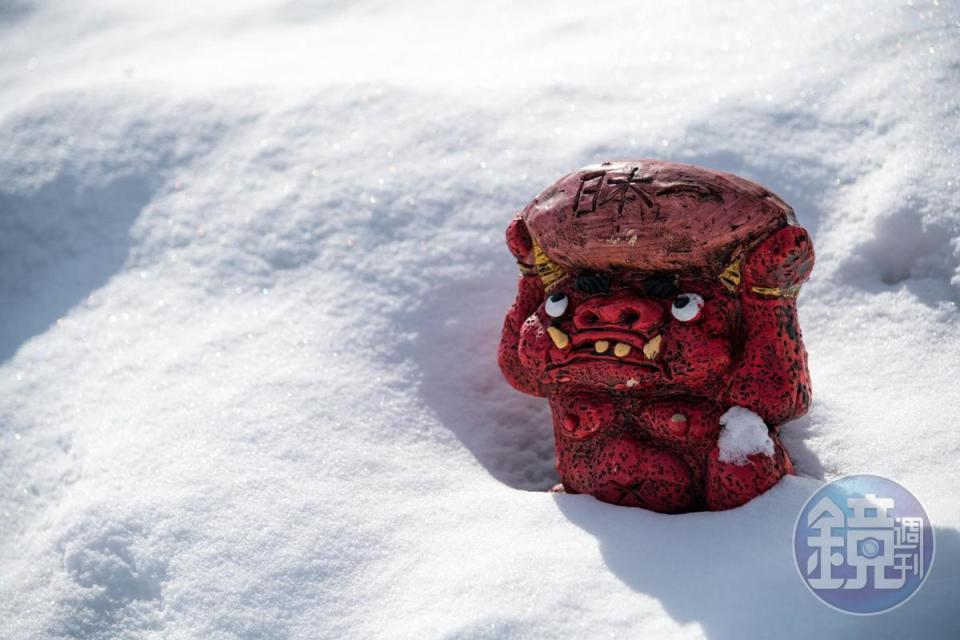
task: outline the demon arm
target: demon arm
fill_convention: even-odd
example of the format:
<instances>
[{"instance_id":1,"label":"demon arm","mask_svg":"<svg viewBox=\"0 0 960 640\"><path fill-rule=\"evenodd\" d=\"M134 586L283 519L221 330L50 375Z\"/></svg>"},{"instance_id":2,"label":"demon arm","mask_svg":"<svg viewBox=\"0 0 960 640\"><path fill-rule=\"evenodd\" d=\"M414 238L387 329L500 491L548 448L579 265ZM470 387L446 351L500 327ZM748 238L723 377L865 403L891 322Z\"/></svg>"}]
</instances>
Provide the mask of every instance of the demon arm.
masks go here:
<instances>
[{"instance_id":1,"label":"demon arm","mask_svg":"<svg viewBox=\"0 0 960 640\"><path fill-rule=\"evenodd\" d=\"M739 288L745 332L741 356L733 369L726 387L725 401L731 406L741 406L759 415L772 428L807 412L811 399L811 386L806 354L797 316L796 296L801 284L808 278L814 262L813 245L807 233L802 227L788 226L774 233L750 251L744 260Z\"/></svg>"},{"instance_id":2,"label":"demon arm","mask_svg":"<svg viewBox=\"0 0 960 640\"><path fill-rule=\"evenodd\" d=\"M521 271L517 295L505 318L498 354L499 365L505 377L512 386L525 393L538 396L544 396L539 379L533 370L522 363L519 357L519 349L520 331L525 321L537 310L544 298L544 287L535 269L532 242L525 225L518 215L509 225L506 234L508 247L516 259Z\"/></svg>"}]
</instances>

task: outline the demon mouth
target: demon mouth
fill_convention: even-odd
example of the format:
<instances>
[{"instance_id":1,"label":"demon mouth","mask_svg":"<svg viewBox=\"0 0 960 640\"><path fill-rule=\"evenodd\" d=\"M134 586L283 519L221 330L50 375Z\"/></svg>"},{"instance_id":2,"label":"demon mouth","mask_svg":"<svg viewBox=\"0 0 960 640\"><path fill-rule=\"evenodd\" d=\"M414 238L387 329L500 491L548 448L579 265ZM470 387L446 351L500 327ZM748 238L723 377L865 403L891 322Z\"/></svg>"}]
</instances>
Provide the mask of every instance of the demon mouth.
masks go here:
<instances>
[{"instance_id":1,"label":"demon mouth","mask_svg":"<svg viewBox=\"0 0 960 640\"><path fill-rule=\"evenodd\" d=\"M563 352L565 356L560 364L585 357L613 360L624 360L629 358L630 363L650 364L657 359L660 353L662 338L659 334L646 338L635 333L615 330L605 331L587 331L573 334L572 338L556 327L548 327L547 331L555 347Z\"/></svg>"}]
</instances>

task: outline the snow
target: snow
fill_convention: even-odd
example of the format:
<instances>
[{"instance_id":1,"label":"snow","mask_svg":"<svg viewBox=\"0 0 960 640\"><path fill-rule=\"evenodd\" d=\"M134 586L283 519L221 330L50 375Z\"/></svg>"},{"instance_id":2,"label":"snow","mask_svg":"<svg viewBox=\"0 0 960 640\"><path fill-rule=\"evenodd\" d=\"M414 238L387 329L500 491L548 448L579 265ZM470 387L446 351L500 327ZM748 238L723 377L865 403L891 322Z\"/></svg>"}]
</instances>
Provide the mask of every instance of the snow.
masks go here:
<instances>
[{"instance_id":1,"label":"snow","mask_svg":"<svg viewBox=\"0 0 960 640\"><path fill-rule=\"evenodd\" d=\"M958 8L949 2L604 3L552 2L548 11L532 3L234 1L229 3L15 0L0 8L0 638L548 638L620 636L670 638L959 637L960 507L956 501L960 362L960 172ZM546 403L516 393L502 380L494 359L500 324L514 293L516 269L502 241L506 221L543 187L574 168L609 159L646 157L690 162L734 172L766 185L791 203L815 238L819 262L799 301L816 397L809 415L783 428L783 439L800 472L740 510L672 516L606 506L588 497L545 493L556 480ZM798 511L823 480L865 471L889 477L917 494L936 526L936 564L921 593L890 614L864 619L834 612L811 597L793 567L791 533Z\"/></svg>"},{"instance_id":2,"label":"snow","mask_svg":"<svg viewBox=\"0 0 960 640\"><path fill-rule=\"evenodd\" d=\"M734 405L721 416L720 421L722 428L718 442L720 461L741 465L746 464L750 455L759 454L770 457L774 456L774 444L768 433L768 428L761 417L749 409Z\"/></svg>"}]
</instances>

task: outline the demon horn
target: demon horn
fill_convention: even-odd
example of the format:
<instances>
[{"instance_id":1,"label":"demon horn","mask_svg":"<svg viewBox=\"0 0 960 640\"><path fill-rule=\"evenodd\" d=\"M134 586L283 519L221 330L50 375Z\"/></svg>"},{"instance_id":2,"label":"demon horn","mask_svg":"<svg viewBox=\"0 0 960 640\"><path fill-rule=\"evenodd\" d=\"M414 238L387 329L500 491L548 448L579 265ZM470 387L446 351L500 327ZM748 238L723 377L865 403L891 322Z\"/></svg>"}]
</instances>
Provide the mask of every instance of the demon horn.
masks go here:
<instances>
[{"instance_id":1,"label":"demon horn","mask_svg":"<svg viewBox=\"0 0 960 640\"><path fill-rule=\"evenodd\" d=\"M536 271L545 289L549 288L553 284L564 277L566 273L562 267L550 259L536 240L533 240L533 245L534 259Z\"/></svg>"},{"instance_id":2,"label":"demon horn","mask_svg":"<svg viewBox=\"0 0 960 640\"><path fill-rule=\"evenodd\" d=\"M737 292L741 283L742 257L741 249L737 249L733 254L730 260L718 277L718 279L724 287L733 293Z\"/></svg>"}]
</instances>

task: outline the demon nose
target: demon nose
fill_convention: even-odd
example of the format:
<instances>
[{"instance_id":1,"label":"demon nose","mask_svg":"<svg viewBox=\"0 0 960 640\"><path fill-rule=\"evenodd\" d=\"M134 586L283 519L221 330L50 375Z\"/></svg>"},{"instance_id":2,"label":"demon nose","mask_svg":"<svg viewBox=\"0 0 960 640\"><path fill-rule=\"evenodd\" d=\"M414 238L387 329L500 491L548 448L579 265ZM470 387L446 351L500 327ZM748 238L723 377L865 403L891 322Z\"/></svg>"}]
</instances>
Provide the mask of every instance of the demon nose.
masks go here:
<instances>
[{"instance_id":1,"label":"demon nose","mask_svg":"<svg viewBox=\"0 0 960 640\"><path fill-rule=\"evenodd\" d=\"M628 330L649 335L662 324L664 316L664 307L657 302L632 296L621 295L589 298L578 306L573 319L576 329L613 328Z\"/></svg>"}]
</instances>

